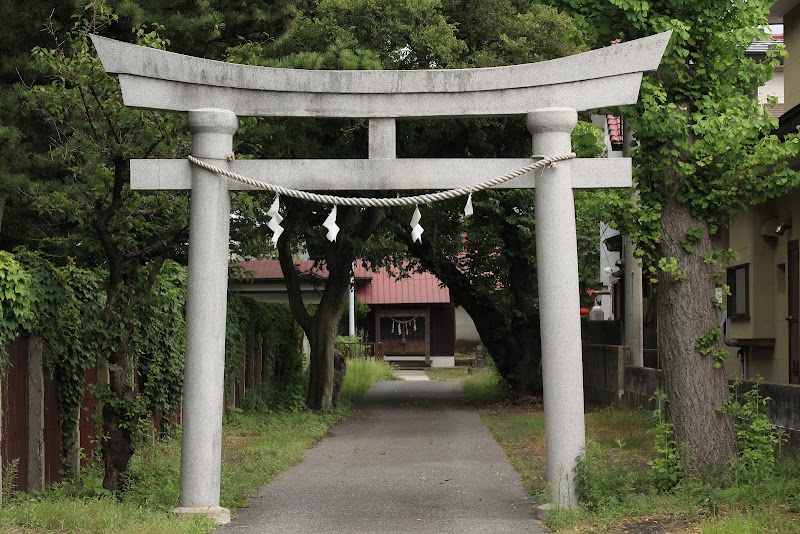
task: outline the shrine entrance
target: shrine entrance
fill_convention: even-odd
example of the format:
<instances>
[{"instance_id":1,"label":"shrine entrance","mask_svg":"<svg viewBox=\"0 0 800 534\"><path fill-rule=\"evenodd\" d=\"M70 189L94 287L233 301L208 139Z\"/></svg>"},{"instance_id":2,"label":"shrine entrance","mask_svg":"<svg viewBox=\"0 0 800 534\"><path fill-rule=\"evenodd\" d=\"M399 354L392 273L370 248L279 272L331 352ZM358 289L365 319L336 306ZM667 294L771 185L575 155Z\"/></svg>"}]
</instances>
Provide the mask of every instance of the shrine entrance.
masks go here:
<instances>
[{"instance_id":1,"label":"shrine entrance","mask_svg":"<svg viewBox=\"0 0 800 534\"><path fill-rule=\"evenodd\" d=\"M106 72L118 74L125 105L134 107L187 112L192 135L192 160L131 160L131 187L135 189L191 189L187 317L187 349L184 380L180 506L176 513L212 515L220 524L230 520L229 512L219 506L230 203L230 191L264 189L333 205L331 232L335 239L335 206L353 199L304 193L310 190L397 190L452 189L440 198L465 195L487 187L536 188L536 245L541 254L538 265L547 473L553 506L577 507L574 469L585 445L582 361L577 252L573 188L623 187L632 185L630 159L573 159L570 136L580 111L636 103L643 71L656 70L670 37L670 32L564 58L539 63L482 69L410 71L310 71L246 66L201 59L123 43L98 36L92 38ZM368 118L369 122L369 160L234 160L232 142L240 116ZM395 159L395 120L399 118L485 116L525 115L536 163L529 159ZM423 229L417 216L412 222L412 239L420 239ZM275 209L270 227L279 234L281 217ZM409 204L428 202L429 194L407 198Z\"/></svg>"},{"instance_id":2,"label":"shrine entrance","mask_svg":"<svg viewBox=\"0 0 800 534\"><path fill-rule=\"evenodd\" d=\"M425 364L430 365L431 350L430 337L430 313L428 309L405 310L400 309L396 310L376 310L376 342L381 344L384 358L391 361L402 361L402 358L415 356L424 358Z\"/></svg>"}]
</instances>

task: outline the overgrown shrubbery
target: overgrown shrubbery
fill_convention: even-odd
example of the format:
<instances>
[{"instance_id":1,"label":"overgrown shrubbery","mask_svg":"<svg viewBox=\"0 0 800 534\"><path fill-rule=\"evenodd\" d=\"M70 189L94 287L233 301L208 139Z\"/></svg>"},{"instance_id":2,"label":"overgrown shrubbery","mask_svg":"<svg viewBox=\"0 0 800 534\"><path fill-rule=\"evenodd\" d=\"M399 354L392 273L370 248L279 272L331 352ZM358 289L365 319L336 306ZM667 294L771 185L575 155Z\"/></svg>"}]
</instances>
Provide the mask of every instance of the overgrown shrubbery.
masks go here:
<instances>
[{"instance_id":1,"label":"overgrown shrubbery","mask_svg":"<svg viewBox=\"0 0 800 534\"><path fill-rule=\"evenodd\" d=\"M729 408L733 421L740 453L733 466L733 473L737 481L746 481L770 473L776 461L776 448L781 442L781 436L776 427L770 423L766 411L766 407L769 397L763 397L759 391L763 380L759 377L755 385L749 390L744 392L740 399L736 391L741 382L738 378L731 387L729 403Z\"/></svg>"},{"instance_id":2,"label":"overgrown shrubbery","mask_svg":"<svg viewBox=\"0 0 800 534\"><path fill-rule=\"evenodd\" d=\"M106 294L99 289L99 274L93 271L78 268L70 264L58 268L38 254L19 248L14 254L0 251L0 292L4 297L0 315L0 351L5 362L7 344L20 336L39 337L43 342L45 367L56 381L60 425L64 459L76 442L75 437L79 407L84 391L84 372L107 347L105 343L110 335L101 328L100 314Z\"/></svg>"},{"instance_id":3,"label":"overgrown shrubbery","mask_svg":"<svg viewBox=\"0 0 800 534\"><path fill-rule=\"evenodd\" d=\"M346 405L351 404L365 393L375 383L382 380L394 380L394 376L393 367L388 362L371 360L365 360L361 358L347 360L347 372L342 389L341 400Z\"/></svg>"},{"instance_id":4,"label":"overgrown shrubbery","mask_svg":"<svg viewBox=\"0 0 800 534\"><path fill-rule=\"evenodd\" d=\"M622 461L612 458L601 445L589 439L586 444L585 455L577 465L577 473L578 489L584 506L589 510L596 510L621 503L633 488L631 471Z\"/></svg>"},{"instance_id":5,"label":"overgrown shrubbery","mask_svg":"<svg viewBox=\"0 0 800 534\"><path fill-rule=\"evenodd\" d=\"M469 401L477 404L485 404L498 401L504 398L509 394L510 388L507 382L503 379L491 364L487 371L472 375L463 381L463 388L466 396Z\"/></svg>"},{"instance_id":6,"label":"overgrown shrubbery","mask_svg":"<svg viewBox=\"0 0 800 534\"><path fill-rule=\"evenodd\" d=\"M714 518L741 509L747 512L722 522L760 525L756 527L742 527L742 531L757 531L765 525L778 525L775 531L785 531L787 506L797 508L793 503L800 494L800 464L793 458L781 457L777 454L782 438L780 432L769 422L765 409L768 399L760 393L760 378L754 387L739 393L740 382L733 383L728 408L734 420L740 453L726 472L720 472L713 478L700 478L687 475L673 437L673 426L665 419L666 395L658 391L653 395L658 407L651 413L654 424L648 432L652 439L652 457L647 462L650 470L644 471L637 467L642 461L623 463L621 451L612 451L591 440L587 442L584 458L579 462L576 475L583 511L556 512L552 526L562 527L581 521L615 522L628 515L641 514L655 506L673 507L679 513L686 513L686 507ZM754 519L750 511L766 509L771 507L777 510Z\"/></svg>"},{"instance_id":7,"label":"overgrown shrubbery","mask_svg":"<svg viewBox=\"0 0 800 534\"><path fill-rule=\"evenodd\" d=\"M109 322L103 316L106 293L103 286L106 273L100 270L80 269L71 264L56 266L37 253L18 248L14 254L0 250L0 352L5 357L5 346L18 337L39 337L43 342L46 370L56 381L64 459L76 443L78 409L85 390L84 377L85 370L99 363L115 346L117 333L108 329ZM135 309L133 334L130 339L137 372L137 396L130 406L144 422L157 410L167 415L175 411L181 400L185 346L186 269L176 263L166 261L151 289L141 300ZM294 397L303 387L302 358L298 351L300 332L286 306L262 303L230 294L228 306L226 372L235 375L242 373L248 334L261 336L269 356L267 373L275 396ZM107 387L101 380L92 390L99 401L116 402Z\"/></svg>"},{"instance_id":8,"label":"overgrown shrubbery","mask_svg":"<svg viewBox=\"0 0 800 534\"><path fill-rule=\"evenodd\" d=\"M657 405L651 416L656 424L650 431L655 439L655 457L647 463L650 467L654 486L660 491L664 492L672 490L680 481L683 471L683 465L677 450L673 435L673 424L667 420L666 413L667 395L657 389L651 400L655 400Z\"/></svg>"},{"instance_id":9,"label":"overgrown shrubbery","mask_svg":"<svg viewBox=\"0 0 800 534\"><path fill-rule=\"evenodd\" d=\"M337 336L336 343L337 348L343 357L344 357L348 360L355 359L364 359L366 355L366 347L363 345L359 336Z\"/></svg>"},{"instance_id":10,"label":"overgrown shrubbery","mask_svg":"<svg viewBox=\"0 0 800 534\"><path fill-rule=\"evenodd\" d=\"M3 292L14 296L14 303L2 307L0 349L4 351L7 343L19 336L42 338L46 370L56 381L64 459L75 445L78 410L85 389L84 378L86 369L98 364L113 350L119 333L107 328L112 322L103 317L106 292L103 287L105 273L101 270L80 269L71 264L56 266L37 253L18 248L14 255L0 251L0 277L6 285ZM138 395L132 407L145 418L156 409L168 413L176 409L180 401L182 386L185 345L185 269L173 262L166 262L152 287L135 309L133 334L130 340L138 378ZM109 402L117 401L101 381L92 388L97 400Z\"/></svg>"}]
</instances>

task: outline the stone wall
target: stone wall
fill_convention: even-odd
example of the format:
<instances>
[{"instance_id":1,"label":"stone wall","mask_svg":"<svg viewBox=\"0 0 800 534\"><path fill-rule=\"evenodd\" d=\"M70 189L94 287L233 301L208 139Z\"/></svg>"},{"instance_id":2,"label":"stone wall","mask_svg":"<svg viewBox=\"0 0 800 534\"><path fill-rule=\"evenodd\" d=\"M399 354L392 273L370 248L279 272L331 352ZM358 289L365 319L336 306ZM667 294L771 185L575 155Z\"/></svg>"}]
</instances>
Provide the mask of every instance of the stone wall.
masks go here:
<instances>
[{"instance_id":1,"label":"stone wall","mask_svg":"<svg viewBox=\"0 0 800 534\"><path fill-rule=\"evenodd\" d=\"M651 410L655 408L655 403L650 400L656 389L664 390L663 375L662 370L644 367L633 367L625 365L625 357L626 347L618 345L583 345L583 354L584 394L588 403L604 405L620 402L630 406ZM785 431L790 445L796 448L800 447L800 385L765 383L760 386L761 395L771 398L767 405L767 413L771 422ZM751 381L745 381L738 386L737 390L740 394L756 385Z\"/></svg>"},{"instance_id":2,"label":"stone wall","mask_svg":"<svg viewBox=\"0 0 800 534\"><path fill-rule=\"evenodd\" d=\"M655 409L655 402L650 400L657 388L663 391L663 374L661 370L644 367L639 367L625 366L624 371L624 390L622 401L626 404L633 407L641 407L646 410L651 410Z\"/></svg>"},{"instance_id":3,"label":"stone wall","mask_svg":"<svg viewBox=\"0 0 800 534\"><path fill-rule=\"evenodd\" d=\"M584 392L585 400L591 403L603 405L616 403L622 398L624 387L624 375L625 347L620 345L583 345L583 364Z\"/></svg>"}]
</instances>

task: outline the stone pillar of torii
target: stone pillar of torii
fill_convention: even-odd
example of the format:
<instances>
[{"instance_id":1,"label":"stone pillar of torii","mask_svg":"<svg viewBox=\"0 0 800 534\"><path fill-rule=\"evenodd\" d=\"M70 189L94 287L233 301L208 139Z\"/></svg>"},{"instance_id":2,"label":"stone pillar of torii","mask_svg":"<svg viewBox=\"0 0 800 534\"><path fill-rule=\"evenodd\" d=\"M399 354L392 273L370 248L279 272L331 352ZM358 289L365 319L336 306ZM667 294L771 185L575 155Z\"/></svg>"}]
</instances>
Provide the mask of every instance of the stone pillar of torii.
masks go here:
<instances>
[{"instance_id":1,"label":"stone pillar of torii","mask_svg":"<svg viewBox=\"0 0 800 534\"><path fill-rule=\"evenodd\" d=\"M602 49L540 63L480 69L401 71L313 71L246 66L196 58L124 43L97 36L92 38L106 72L118 74L126 106L188 112L193 157L254 179L300 190L361 190L448 189L468 186L531 164L531 159L396 159L395 118L525 115L535 155L552 156L571 153L570 135L577 122L577 111L636 103L643 71L656 70L670 37L669 32ZM131 187L135 189L191 189L186 350L182 426L181 489L179 513L209 515L221 524L230 521L229 511L220 507L220 485L227 278L229 253L230 190L257 189L193 165L188 160L132 160ZM585 448L583 385L574 188L625 187L631 185L631 159L572 159L514 179L500 187L537 188L535 202L544 397L547 478L554 507L577 507L575 467ZM240 116L327 117L369 119L369 160L234 160L231 146Z\"/></svg>"}]
</instances>

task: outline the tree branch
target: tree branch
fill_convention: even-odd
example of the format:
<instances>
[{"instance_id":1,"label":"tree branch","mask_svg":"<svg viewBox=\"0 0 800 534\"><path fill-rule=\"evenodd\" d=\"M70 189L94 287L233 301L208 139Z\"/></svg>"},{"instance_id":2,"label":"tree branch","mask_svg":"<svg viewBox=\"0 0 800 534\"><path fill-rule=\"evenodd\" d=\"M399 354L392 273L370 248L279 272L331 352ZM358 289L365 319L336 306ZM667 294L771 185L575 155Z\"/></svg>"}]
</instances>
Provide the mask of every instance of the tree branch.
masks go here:
<instances>
[{"instance_id":1,"label":"tree branch","mask_svg":"<svg viewBox=\"0 0 800 534\"><path fill-rule=\"evenodd\" d=\"M289 305L293 315L305 332L309 332L312 327L312 319L305 307L300 289L300 283L298 279L298 274L293 264L291 250L289 244L289 232L284 231L279 240L277 246L279 257L279 261L283 273L288 295Z\"/></svg>"}]
</instances>

